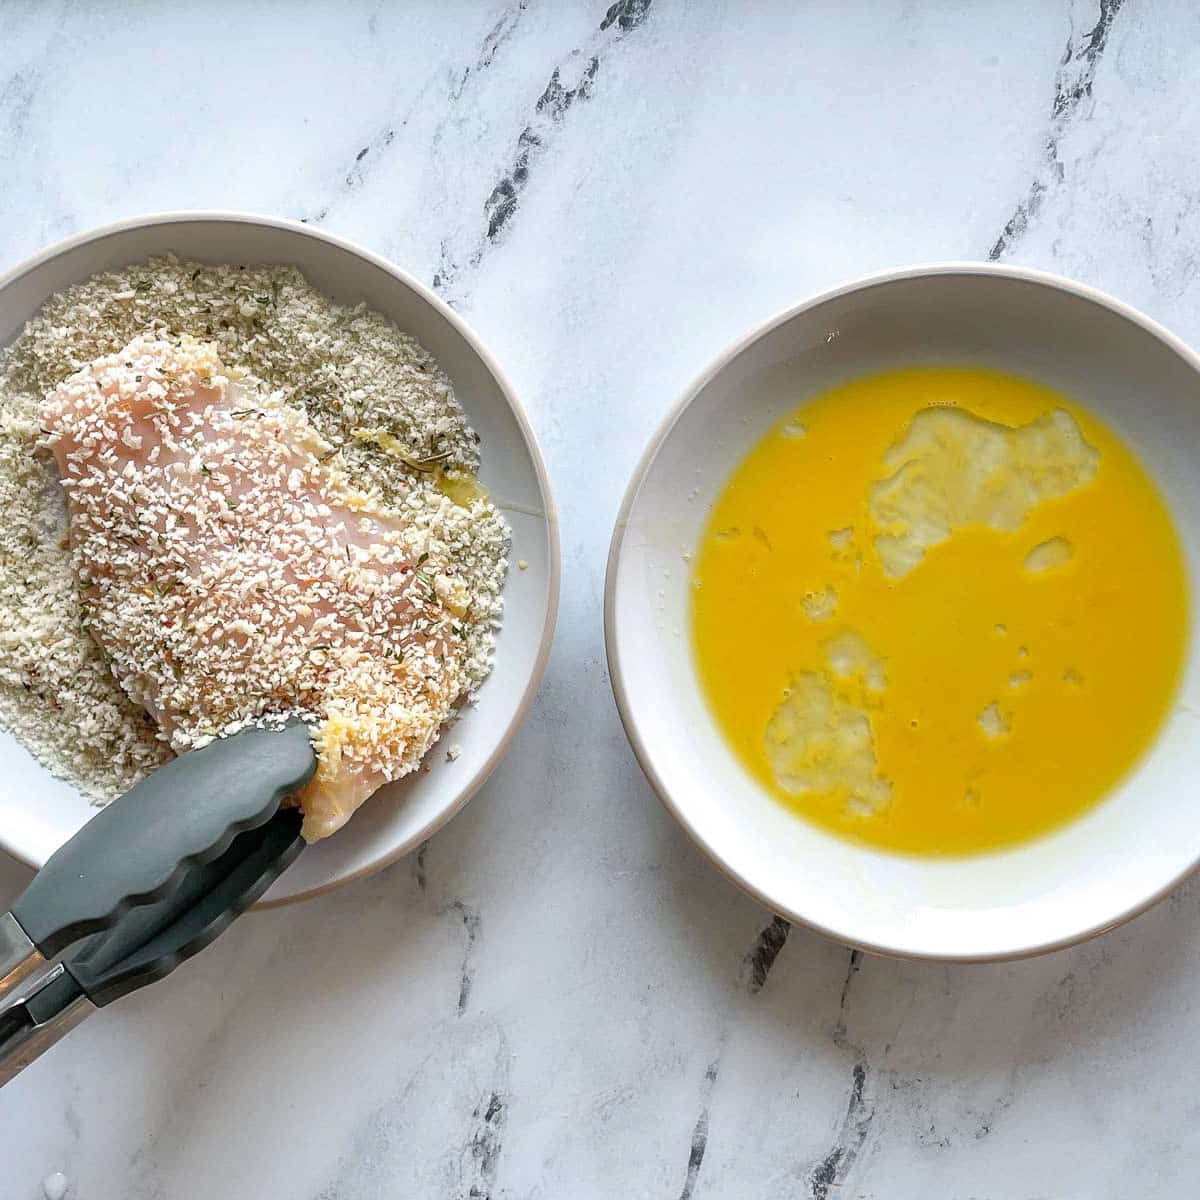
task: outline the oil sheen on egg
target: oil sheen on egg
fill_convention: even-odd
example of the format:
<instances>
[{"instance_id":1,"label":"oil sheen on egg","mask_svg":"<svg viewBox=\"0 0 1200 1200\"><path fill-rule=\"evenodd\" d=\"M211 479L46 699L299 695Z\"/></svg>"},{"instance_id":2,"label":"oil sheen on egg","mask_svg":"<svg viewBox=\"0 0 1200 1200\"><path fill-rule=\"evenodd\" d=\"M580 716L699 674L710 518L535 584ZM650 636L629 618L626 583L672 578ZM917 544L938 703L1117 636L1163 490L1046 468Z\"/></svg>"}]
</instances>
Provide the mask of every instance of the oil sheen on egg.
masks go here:
<instances>
[{"instance_id":1,"label":"oil sheen on egg","mask_svg":"<svg viewBox=\"0 0 1200 1200\"><path fill-rule=\"evenodd\" d=\"M736 469L713 508L693 569L692 636L698 670L711 710L740 759L761 784L799 814L841 835L885 849L916 854L970 854L1030 839L1063 824L1103 798L1147 750L1173 699L1185 650L1188 604L1185 563L1166 505L1137 459L1102 422L1066 397L1025 379L981 370L940 367L901 370L864 378L819 396L776 426Z\"/></svg>"}]
</instances>

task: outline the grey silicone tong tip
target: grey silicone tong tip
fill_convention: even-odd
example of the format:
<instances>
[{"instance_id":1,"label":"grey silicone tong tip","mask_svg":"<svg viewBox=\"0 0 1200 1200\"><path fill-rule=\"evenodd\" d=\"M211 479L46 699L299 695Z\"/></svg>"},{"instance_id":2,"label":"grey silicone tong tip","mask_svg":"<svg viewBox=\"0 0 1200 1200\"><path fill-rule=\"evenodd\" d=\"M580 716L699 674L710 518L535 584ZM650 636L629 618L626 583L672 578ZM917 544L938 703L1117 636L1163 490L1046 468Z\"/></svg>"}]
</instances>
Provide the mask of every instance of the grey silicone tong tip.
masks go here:
<instances>
[{"instance_id":1,"label":"grey silicone tong tip","mask_svg":"<svg viewBox=\"0 0 1200 1200\"><path fill-rule=\"evenodd\" d=\"M282 800L302 787L314 774L316 763L307 726L294 720L279 730L250 728L174 759L97 815L49 859L12 908L12 915L40 954L48 960L85 935L113 927L132 908L164 899L180 883L188 869L221 857L241 832L260 827L274 816Z\"/></svg>"},{"instance_id":2,"label":"grey silicone tong tip","mask_svg":"<svg viewBox=\"0 0 1200 1200\"><path fill-rule=\"evenodd\" d=\"M200 952L264 894L275 879L297 858L304 844L301 834L302 814L296 807L278 811L265 825L238 835L222 855L185 873L179 885L159 901L133 909L110 931L95 934L64 960L68 970L94 1005L102 1006L166 976L182 962Z\"/></svg>"}]
</instances>

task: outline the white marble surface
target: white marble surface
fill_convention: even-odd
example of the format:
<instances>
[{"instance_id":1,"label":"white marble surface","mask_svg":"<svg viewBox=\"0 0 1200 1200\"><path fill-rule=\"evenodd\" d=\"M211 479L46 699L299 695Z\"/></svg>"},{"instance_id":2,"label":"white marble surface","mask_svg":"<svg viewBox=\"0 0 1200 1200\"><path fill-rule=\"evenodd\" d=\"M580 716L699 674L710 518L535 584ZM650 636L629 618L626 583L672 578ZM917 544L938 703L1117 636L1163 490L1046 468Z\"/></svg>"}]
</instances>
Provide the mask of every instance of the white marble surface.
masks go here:
<instances>
[{"instance_id":1,"label":"white marble surface","mask_svg":"<svg viewBox=\"0 0 1200 1200\"><path fill-rule=\"evenodd\" d=\"M599 605L609 528L624 482L651 430L686 382L725 344L780 307L856 274L916 260L999 257L1056 269L1108 289L1200 342L1200 102L1200 11L1188 0L738 3L626 0L606 19L604 2L72 4L0 1L0 266L61 236L115 217L166 207L230 207L297 216L360 241L441 287L497 354L526 402L546 453L562 511L565 578L558 640L536 709L492 783L416 860L306 905L249 917L169 980L99 1014L0 1093L0 1199L38 1200L45 1176L64 1171L76 1200L474 1198L763 1197L994 1200L1191 1196L1200 1172L1200 1110L1193 1053L1200 982L1200 887L1189 885L1133 924L1079 949L1020 964L953 968L867 959L773 920L709 867L653 797L624 742L606 681ZM2 865L0 900L16 892L23 871Z\"/></svg>"}]
</instances>

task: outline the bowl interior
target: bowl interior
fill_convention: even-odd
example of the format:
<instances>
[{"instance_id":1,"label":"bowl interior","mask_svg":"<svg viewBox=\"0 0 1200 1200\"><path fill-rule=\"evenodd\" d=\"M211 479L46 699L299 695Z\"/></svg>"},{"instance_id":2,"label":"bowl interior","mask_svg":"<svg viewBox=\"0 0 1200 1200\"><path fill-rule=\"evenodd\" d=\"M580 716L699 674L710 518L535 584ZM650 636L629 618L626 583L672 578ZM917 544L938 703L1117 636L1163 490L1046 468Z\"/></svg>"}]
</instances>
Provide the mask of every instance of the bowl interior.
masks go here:
<instances>
[{"instance_id":1,"label":"bowl interior","mask_svg":"<svg viewBox=\"0 0 1200 1200\"><path fill-rule=\"evenodd\" d=\"M468 709L428 756L432 768L381 790L337 836L308 849L268 893L268 902L297 898L369 872L415 847L461 807L496 765L537 688L552 632L557 599L557 533L547 481L532 435L510 392L480 346L457 318L425 289L383 263L336 240L288 223L246 218L172 216L118 227L73 241L18 270L0 288L0 346L9 343L50 295L93 274L170 252L206 263L277 263L297 266L315 287L343 304L363 303L387 316L432 352L452 381L458 398L482 440L481 478L513 528L512 566L505 588L505 620L499 633L494 672L480 691L479 705ZM51 777L12 736L0 733L0 847L37 867L95 811L73 787ZM446 761L445 748L454 743L462 749L455 762Z\"/></svg>"},{"instance_id":2,"label":"bowl interior","mask_svg":"<svg viewBox=\"0 0 1200 1200\"><path fill-rule=\"evenodd\" d=\"M848 844L791 813L757 786L728 749L701 696L689 648L688 565L711 506L732 469L774 422L805 399L859 374L919 363L957 363L1026 374L1077 399L1121 433L1159 484L1173 512L1194 586L1200 554L1200 374L1189 351L1139 317L1098 295L1033 273L966 265L929 272L901 273L836 293L785 317L734 351L703 379L648 452L626 498L610 558L607 619L612 674L620 708L644 768L669 806L718 864L771 908L857 945L890 953L945 958L991 958L1036 952L1097 932L1144 906L1188 871L1200 856L1200 816L1190 795L1200 759L1200 677L1193 605L1190 649L1178 700L1153 748L1121 787L1081 819L1038 841L1000 852L959 859L903 857Z\"/></svg>"}]
</instances>

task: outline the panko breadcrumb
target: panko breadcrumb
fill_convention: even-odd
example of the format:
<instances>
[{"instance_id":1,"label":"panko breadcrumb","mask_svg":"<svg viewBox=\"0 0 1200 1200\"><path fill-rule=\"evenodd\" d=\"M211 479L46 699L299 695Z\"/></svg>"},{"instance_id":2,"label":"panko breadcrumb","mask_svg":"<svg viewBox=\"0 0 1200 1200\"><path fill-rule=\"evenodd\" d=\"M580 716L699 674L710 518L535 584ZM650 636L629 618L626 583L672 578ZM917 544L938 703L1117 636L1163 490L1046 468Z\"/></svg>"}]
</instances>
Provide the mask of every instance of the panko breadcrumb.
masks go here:
<instances>
[{"instance_id":1,"label":"panko breadcrumb","mask_svg":"<svg viewBox=\"0 0 1200 1200\"><path fill-rule=\"evenodd\" d=\"M371 505L404 509L406 520L450 555L472 601L455 634L461 639L461 689L468 699L489 672L507 562L508 529L499 513L473 481L478 464L478 444L443 372L420 345L373 311L338 306L311 287L294 267L209 267L167 258L95 277L52 298L0 358L0 498L7 516L0 534L0 721L53 771L101 802L122 793L172 754L166 738L153 719L118 686L105 656L87 634L66 537L66 513L56 475L37 445L47 439L36 415L46 396L78 370L140 338L177 340L186 335L206 344L229 371L258 379L272 402L302 410L322 441L322 459Z\"/></svg>"}]
</instances>

